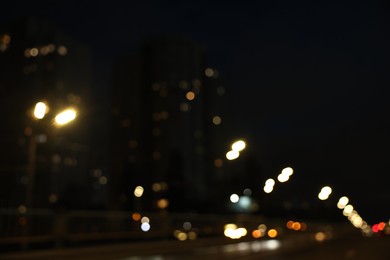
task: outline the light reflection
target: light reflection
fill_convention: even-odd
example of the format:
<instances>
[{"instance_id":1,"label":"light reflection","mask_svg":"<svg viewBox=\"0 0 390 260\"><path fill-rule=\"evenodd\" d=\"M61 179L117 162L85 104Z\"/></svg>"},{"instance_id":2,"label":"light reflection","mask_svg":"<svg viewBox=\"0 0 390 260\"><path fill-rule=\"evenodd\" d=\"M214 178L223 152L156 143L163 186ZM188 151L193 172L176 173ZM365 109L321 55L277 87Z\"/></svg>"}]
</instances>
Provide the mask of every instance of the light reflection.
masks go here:
<instances>
[{"instance_id":1,"label":"light reflection","mask_svg":"<svg viewBox=\"0 0 390 260\"><path fill-rule=\"evenodd\" d=\"M321 242L325 240L326 238L326 236L324 232L317 232L315 235L315 240L319 242Z\"/></svg>"}]
</instances>

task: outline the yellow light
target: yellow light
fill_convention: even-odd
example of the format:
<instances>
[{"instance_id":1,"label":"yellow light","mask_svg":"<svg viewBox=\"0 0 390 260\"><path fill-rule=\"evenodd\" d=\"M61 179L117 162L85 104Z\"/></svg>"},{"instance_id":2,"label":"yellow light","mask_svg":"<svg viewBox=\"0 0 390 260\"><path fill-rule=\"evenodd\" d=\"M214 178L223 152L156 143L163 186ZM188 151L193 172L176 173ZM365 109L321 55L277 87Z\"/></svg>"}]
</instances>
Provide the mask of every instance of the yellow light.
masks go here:
<instances>
[{"instance_id":1,"label":"yellow light","mask_svg":"<svg viewBox=\"0 0 390 260\"><path fill-rule=\"evenodd\" d=\"M1 36L0 39L1 42L7 45L11 42L11 37L7 34L5 34Z\"/></svg>"},{"instance_id":2,"label":"yellow light","mask_svg":"<svg viewBox=\"0 0 390 260\"><path fill-rule=\"evenodd\" d=\"M57 50L59 54L63 56L67 54L68 51L66 47L64 46L59 46Z\"/></svg>"},{"instance_id":3,"label":"yellow light","mask_svg":"<svg viewBox=\"0 0 390 260\"><path fill-rule=\"evenodd\" d=\"M75 119L77 114L75 109L69 108L58 114L55 118L55 120L56 124L60 126L63 125L67 124Z\"/></svg>"},{"instance_id":4,"label":"yellow light","mask_svg":"<svg viewBox=\"0 0 390 260\"><path fill-rule=\"evenodd\" d=\"M345 206L344 211L343 209L343 214L344 216L348 216L352 213L354 208L353 206L349 204L350 205Z\"/></svg>"},{"instance_id":5,"label":"yellow light","mask_svg":"<svg viewBox=\"0 0 390 260\"><path fill-rule=\"evenodd\" d=\"M150 219L147 217L145 216L141 218L141 223L150 223Z\"/></svg>"},{"instance_id":6,"label":"yellow light","mask_svg":"<svg viewBox=\"0 0 390 260\"><path fill-rule=\"evenodd\" d=\"M177 238L181 241L183 241L187 239L187 234L183 232L180 232L177 236Z\"/></svg>"},{"instance_id":7,"label":"yellow light","mask_svg":"<svg viewBox=\"0 0 390 260\"><path fill-rule=\"evenodd\" d=\"M345 207L349 202L349 201L348 197L344 196L340 198L338 202L337 207L340 209L344 209Z\"/></svg>"},{"instance_id":8,"label":"yellow light","mask_svg":"<svg viewBox=\"0 0 390 260\"><path fill-rule=\"evenodd\" d=\"M38 102L35 106L34 112L33 113L35 118L40 119L44 118L44 117L47 112L47 105L43 102Z\"/></svg>"},{"instance_id":9,"label":"yellow light","mask_svg":"<svg viewBox=\"0 0 390 260\"><path fill-rule=\"evenodd\" d=\"M141 197L143 195L144 189L142 186L137 186L134 191L134 195L137 197Z\"/></svg>"},{"instance_id":10,"label":"yellow light","mask_svg":"<svg viewBox=\"0 0 390 260\"><path fill-rule=\"evenodd\" d=\"M239 140L235 142L234 142L231 147L233 151L235 151L239 152L243 150L244 148L245 150L246 144L244 141L240 140Z\"/></svg>"},{"instance_id":11,"label":"yellow light","mask_svg":"<svg viewBox=\"0 0 390 260\"><path fill-rule=\"evenodd\" d=\"M318 240L316 241L321 242L325 240L326 236L324 232L317 232L315 235L315 240Z\"/></svg>"},{"instance_id":12,"label":"yellow light","mask_svg":"<svg viewBox=\"0 0 390 260\"><path fill-rule=\"evenodd\" d=\"M294 222L292 226L292 230L293 228L296 232L297 231L301 229L301 224L298 222Z\"/></svg>"},{"instance_id":13,"label":"yellow light","mask_svg":"<svg viewBox=\"0 0 390 260\"><path fill-rule=\"evenodd\" d=\"M228 223L230 224L226 224L224 227L224 229L237 229L237 225L232 223Z\"/></svg>"},{"instance_id":14,"label":"yellow light","mask_svg":"<svg viewBox=\"0 0 390 260\"><path fill-rule=\"evenodd\" d=\"M37 56L39 54L39 50L36 48L32 48L31 47L30 52L29 54L33 57Z\"/></svg>"},{"instance_id":15,"label":"yellow light","mask_svg":"<svg viewBox=\"0 0 390 260\"><path fill-rule=\"evenodd\" d=\"M159 201L158 199L157 205L160 209L164 209L168 207L169 203L170 202L166 199L160 199Z\"/></svg>"},{"instance_id":16,"label":"yellow light","mask_svg":"<svg viewBox=\"0 0 390 260\"><path fill-rule=\"evenodd\" d=\"M217 116L214 116L212 120L213 124L216 125L220 125L222 121L221 117Z\"/></svg>"},{"instance_id":17,"label":"yellow light","mask_svg":"<svg viewBox=\"0 0 390 260\"><path fill-rule=\"evenodd\" d=\"M278 234L277 230L273 229L270 229L267 234L269 234L267 235L271 238L275 238Z\"/></svg>"},{"instance_id":18,"label":"yellow light","mask_svg":"<svg viewBox=\"0 0 390 260\"><path fill-rule=\"evenodd\" d=\"M197 236L196 232L192 231L188 233L188 237L190 240L194 240L198 237Z\"/></svg>"},{"instance_id":19,"label":"yellow light","mask_svg":"<svg viewBox=\"0 0 390 260\"><path fill-rule=\"evenodd\" d=\"M195 93L191 91L190 91L186 93L186 98L191 101L195 99Z\"/></svg>"}]
</instances>

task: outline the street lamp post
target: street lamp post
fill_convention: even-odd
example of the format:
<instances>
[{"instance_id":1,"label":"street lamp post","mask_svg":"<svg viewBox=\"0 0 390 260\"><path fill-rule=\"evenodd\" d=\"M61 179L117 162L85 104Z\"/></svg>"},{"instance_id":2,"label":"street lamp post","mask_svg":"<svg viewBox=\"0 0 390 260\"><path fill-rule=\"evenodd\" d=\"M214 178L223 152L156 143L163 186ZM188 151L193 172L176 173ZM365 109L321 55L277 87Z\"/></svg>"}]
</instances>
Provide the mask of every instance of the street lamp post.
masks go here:
<instances>
[{"instance_id":1,"label":"street lamp post","mask_svg":"<svg viewBox=\"0 0 390 260\"><path fill-rule=\"evenodd\" d=\"M28 180L26 190L26 205L27 209L31 209L33 206L33 202L35 181L36 165L37 143L38 136L36 132L36 127L31 126L31 131L30 138L28 143L27 174ZM73 108L68 108L57 114L54 118L54 124L58 127L65 125L69 123L75 119L77 115L77 111ZM35 120L41 120L45 117L49 110L49 108L47 104L43 102L38 102L35 106L33 111L32 116Z\"/></svg>"}]
</instances>

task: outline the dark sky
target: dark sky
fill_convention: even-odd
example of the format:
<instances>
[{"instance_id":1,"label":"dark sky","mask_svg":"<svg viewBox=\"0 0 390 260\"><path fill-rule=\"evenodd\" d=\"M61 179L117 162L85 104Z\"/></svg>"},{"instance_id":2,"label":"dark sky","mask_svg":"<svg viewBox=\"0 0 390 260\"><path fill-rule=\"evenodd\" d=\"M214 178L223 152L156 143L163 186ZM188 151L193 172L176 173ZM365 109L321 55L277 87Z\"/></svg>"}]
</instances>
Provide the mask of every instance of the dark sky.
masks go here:
<instances>
[{"instance_id":1,"label":"dark sky","mask_svg":"<svg viewBox=\"0 0 390 260\"><path fill-rule=\"evenodd\" d=\"M388 218L390 193L389 184L390 132L389 115L390 23L389 6L383 1L257 1L232 1L216 2L188 0L184 1L104 1L93 3L89 1L32 1L24 3L12 1L2 5L1 24L26 14L38 14L46 16L67 33L91 45L94 51L95 69L101 73L95 79L96 86L102 90L109 85L112 60L134 52L145 35L178 34L184 35L205 46L209 54L210 64L219 70L226 81L227 95L229 102L225 124L234 129L232 135L246 137L262 164L264 174L273 178L286 163L296 168L296 180L289 196L316 196L316 194L300 194L308 186L313 185L311 192L319 190L325 184L334 185L335 194L350 196L358 208L371 215L375 221Z\"/></svg>"}]
</instances>

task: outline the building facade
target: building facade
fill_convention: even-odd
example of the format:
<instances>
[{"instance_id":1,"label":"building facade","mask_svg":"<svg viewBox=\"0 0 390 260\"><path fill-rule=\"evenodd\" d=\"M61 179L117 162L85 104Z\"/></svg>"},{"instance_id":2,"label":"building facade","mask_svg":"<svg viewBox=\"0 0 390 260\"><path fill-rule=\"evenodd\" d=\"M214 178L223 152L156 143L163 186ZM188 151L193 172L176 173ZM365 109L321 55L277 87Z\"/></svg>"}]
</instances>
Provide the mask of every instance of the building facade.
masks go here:
<instances>
[{"instance_id":1,"label":"building facade","mask_svg":"<svg viewBox=\"0 0 390 260\"><path fill-rule=\"evenodd\" d=\"M226 147L222 147L223 137L218 133L222 118L220 112L224 91L218 72L208 66L206 53L203 47L183 37L154 37L145 39L138 52L117 62L114 70L112 94L112 163L113 197L115 201L120 201L124 207L132 207L153 210L167 209L176 211L207 208L212 194L213 175L221 165L222 152ZM141 198L134 197L133 192L136 186L140 186L145 190Z\"/></svg>"},{"instance_id":2,"label":"building facade","mask_svg":"<svg viewBox=\"0 0 390 260\"><path fill-rule=\"evenodd\" d=\"M76 205L83 202L85 193L82 188L88 180L88 156L89 120L91 76L91 54L89 48L84 44L63 33L53 24L39 17L27 17L11 23L0 31L0 76L2 124L0 135L1 148L0 155L0 207L8 208L27 204L28 207L50 207L56 205ZM77 119L63 127L58 127L53 123L54 117L59 111L66 108L74 108L77 112ZM48 108L42 119L38 120L32 115L37 102L44 102Z\"/></svg>"}]
</instances>

